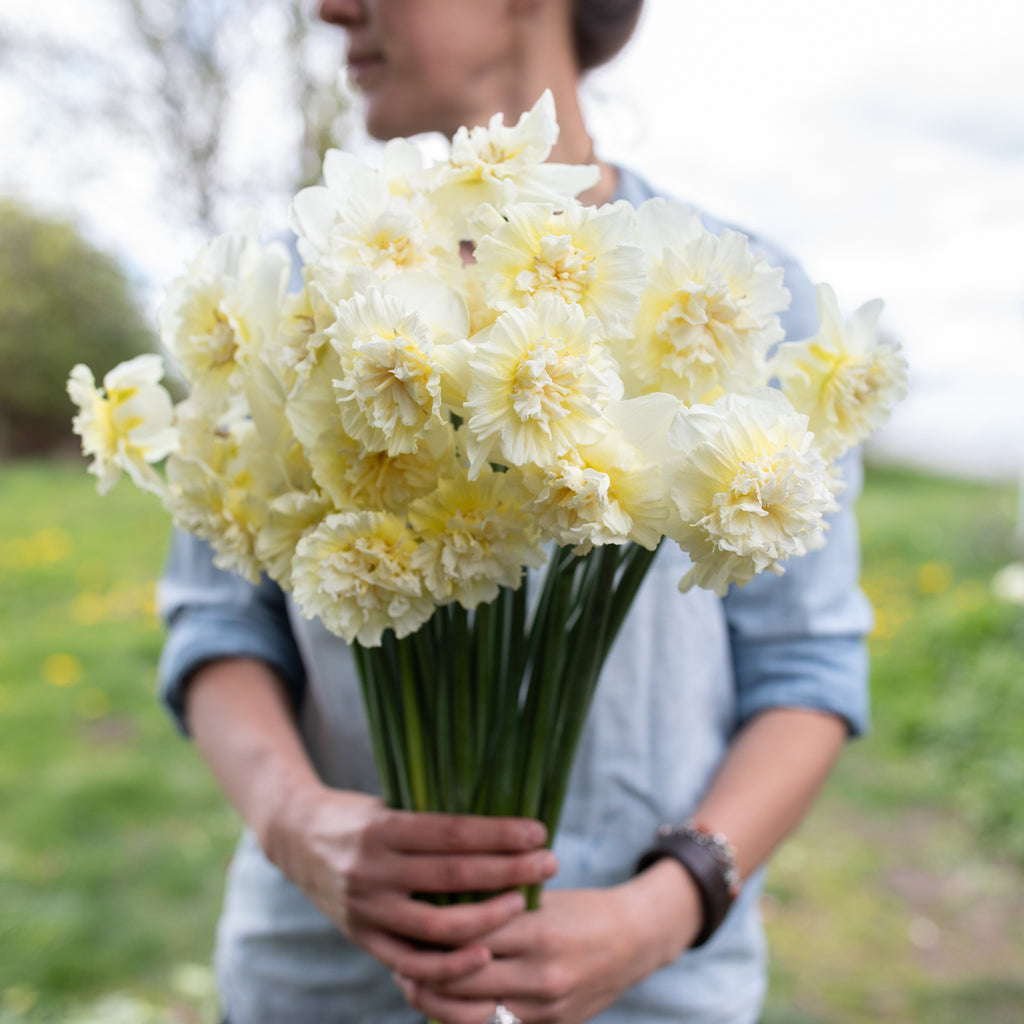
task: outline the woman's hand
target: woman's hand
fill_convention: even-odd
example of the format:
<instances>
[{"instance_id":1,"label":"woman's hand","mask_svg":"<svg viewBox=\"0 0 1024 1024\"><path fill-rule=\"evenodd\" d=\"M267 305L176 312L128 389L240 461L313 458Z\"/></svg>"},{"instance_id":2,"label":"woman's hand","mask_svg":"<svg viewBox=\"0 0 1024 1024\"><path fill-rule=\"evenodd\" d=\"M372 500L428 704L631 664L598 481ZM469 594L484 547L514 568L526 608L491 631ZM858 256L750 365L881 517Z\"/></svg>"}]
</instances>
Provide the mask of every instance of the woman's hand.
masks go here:
<instances>
[{"instance_id":1,"label":"woman's hand","mask_svg":"<svg viewBox=\"0 0 1024 1024\"><path fill-rule=\"evenodd\" d=\"M576 1024L588 1020L615 1001L625 991L679 955L692 942L701 924L699 899L692 882L677 862L664 860L629 882L610 888L545 892L540 910L519 915L484 940L495 958L471 974L450 981L428 982L400 976L397 981L409 1003L433 1020L451 1024L481 1024L500 1001L526 1024Z\"/></svg>"},{"instance_id":2,"label":"woman's hand","mask_svg":"<svg viewBox=\"0 0 1024 1024\"><path fill-rule=\"evenodd\" d=\"M546 832L539 822L517 819L394 812L369 795L330 789L319 780L300 739L284 687L269 666L249 658L226 658L207 663L196 671L186 691L186 717L199 748L223 788L251 828L265 853L346 935L393 970L418 980L436 983L464 975L489 962L492 954L479 938L502 927L523 909L522 896L513 891L480 903L438 907L413 897L413 893L498 892L541 882L556 873L556 858L544 847Z\"/></svg>"},{"instance_id":3,"label":"woman's hand","mask_svg":"<svg viewBox=\"0 0 1024 1024\"><path fill-rule=\"evenodd\" d=\"M378 799L362 794L332 790L318 784L290 794L259 837L269 857L351 941L355 942L397 973L424 983L439 984L477 970L491 961L492 953L480 938L502 928L524 909L524 899L516 887L544 881L557 871L556 857L543 847L547 835L541 823L520 819L400 812L387 809ZM475 892L504 892L483 902L440 906L413 897L414 893Z\"/></svg>"}]
</instances>

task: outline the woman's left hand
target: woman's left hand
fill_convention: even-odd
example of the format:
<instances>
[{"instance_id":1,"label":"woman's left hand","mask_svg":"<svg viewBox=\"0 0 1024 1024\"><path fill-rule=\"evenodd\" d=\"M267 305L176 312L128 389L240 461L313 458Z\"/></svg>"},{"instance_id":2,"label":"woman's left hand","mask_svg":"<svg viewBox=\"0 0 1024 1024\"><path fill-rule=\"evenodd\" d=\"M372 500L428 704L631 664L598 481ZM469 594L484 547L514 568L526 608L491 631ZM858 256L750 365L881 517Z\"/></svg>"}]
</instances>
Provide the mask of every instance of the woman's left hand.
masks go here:
<instances>
[{"instance_id":1,"label":"woman's left hand","mask_svg":"<svg viewBox=\"0 0 1024 1024\"><path fill-rule=\"evenodd\" d=\"M431 1019L449 1024L483 1024L500 1002L526 1024L579 1024L599 1013L629 988L680 954L692 941L701 924L699 902L693 883L676 861L661 861L633 880L611 888L544 892L540 910L524 913L482 940L495 958L479 970L454 981L432 985L419 984L400 977L396 979L408 1002Z\"/></svg>"}]
</instances>

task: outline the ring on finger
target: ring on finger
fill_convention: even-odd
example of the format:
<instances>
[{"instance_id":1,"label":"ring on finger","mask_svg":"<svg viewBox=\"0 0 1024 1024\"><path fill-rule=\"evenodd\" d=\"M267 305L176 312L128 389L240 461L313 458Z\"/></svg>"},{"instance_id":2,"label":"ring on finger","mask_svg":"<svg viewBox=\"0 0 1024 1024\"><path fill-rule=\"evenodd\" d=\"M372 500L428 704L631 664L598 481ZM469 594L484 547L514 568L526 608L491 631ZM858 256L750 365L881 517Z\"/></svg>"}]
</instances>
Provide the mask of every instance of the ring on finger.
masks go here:
<instances>
[{"instance_id":1,"label":"ring on finger","mask_svg":"<svg viewBox=\"0 0 1024 1024\"><path fill-rule=\"evenodd\" d=\"M506 1008L502 1003L498 1003L494 1013L483 1024L523 1024L523 1022Z\"/></svg>"}]
</instances>

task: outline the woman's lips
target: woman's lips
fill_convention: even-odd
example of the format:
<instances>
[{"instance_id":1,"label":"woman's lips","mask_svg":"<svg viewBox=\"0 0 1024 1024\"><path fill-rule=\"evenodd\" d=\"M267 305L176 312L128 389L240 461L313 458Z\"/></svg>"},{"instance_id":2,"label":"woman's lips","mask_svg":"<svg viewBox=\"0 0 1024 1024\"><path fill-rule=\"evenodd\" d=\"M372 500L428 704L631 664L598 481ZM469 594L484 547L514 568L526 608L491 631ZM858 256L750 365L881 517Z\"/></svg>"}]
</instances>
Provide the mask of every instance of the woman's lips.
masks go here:
<instances>
[{"instance_id":1,"label":"woman's lips","mask_svg":"<svg viewBox=\"0 0 1024 1024\"><path fill-rule=\"evenodd\" d=\"M375 53L366 53L364 54L350 54L347 60L348 72L355 83L361 86L372 80L379 72L384 63L382 55Z\"/></svg>"}]
</instances>

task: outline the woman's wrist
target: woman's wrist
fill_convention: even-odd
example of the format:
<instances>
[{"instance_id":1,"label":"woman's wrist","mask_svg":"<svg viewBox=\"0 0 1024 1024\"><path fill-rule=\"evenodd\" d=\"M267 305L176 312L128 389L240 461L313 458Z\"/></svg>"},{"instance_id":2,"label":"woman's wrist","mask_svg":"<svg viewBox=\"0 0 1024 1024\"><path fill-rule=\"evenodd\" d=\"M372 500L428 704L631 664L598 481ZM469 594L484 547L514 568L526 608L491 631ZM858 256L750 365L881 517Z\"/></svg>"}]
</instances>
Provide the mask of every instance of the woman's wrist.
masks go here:
<instances>
[{"instance_id":1,"label":"woman's wrist","mask_svg":"<svg viewBox=\"0 0 1024 1024\"><path fill-rule=\"evenodd\" d=\"M636 927L649 952L651 960L646 973L650 973L674 961L684 952L691 947L703 924L703 914L700 894L694 880L678 861L666 858L655 863L624 885L631 895L631 909Z\"/></svg>"},{"instance_id":2,"label":"woman's wrist","mask_svg":"<svg viewBox=\"0 0 1024 1024\"><path fill-rule=\"evenodd\" d=\"M317 806L325 786L315 775L295 771L291 765L282 764L267 769L260 787L261 799L253 804L247 823L264 854L269 860L288 874L289 852L296 841L314 820Z\"/></svg>"},{"instance_id":3,"label":"woman's wrist","mask_svg":"<svg viewBox=\"0 0 1024 1024\"><path fill-rule=\"evenodd\" d=\"M222 787L269 858L274 860L283 834L295 824L295 804L310 801L322 786L302 745L284 687L272 669L263 663L250 658L225 658L205 663L194 672L186 691L186 715L197 745Z\"/></svg>"}]
</instances>

